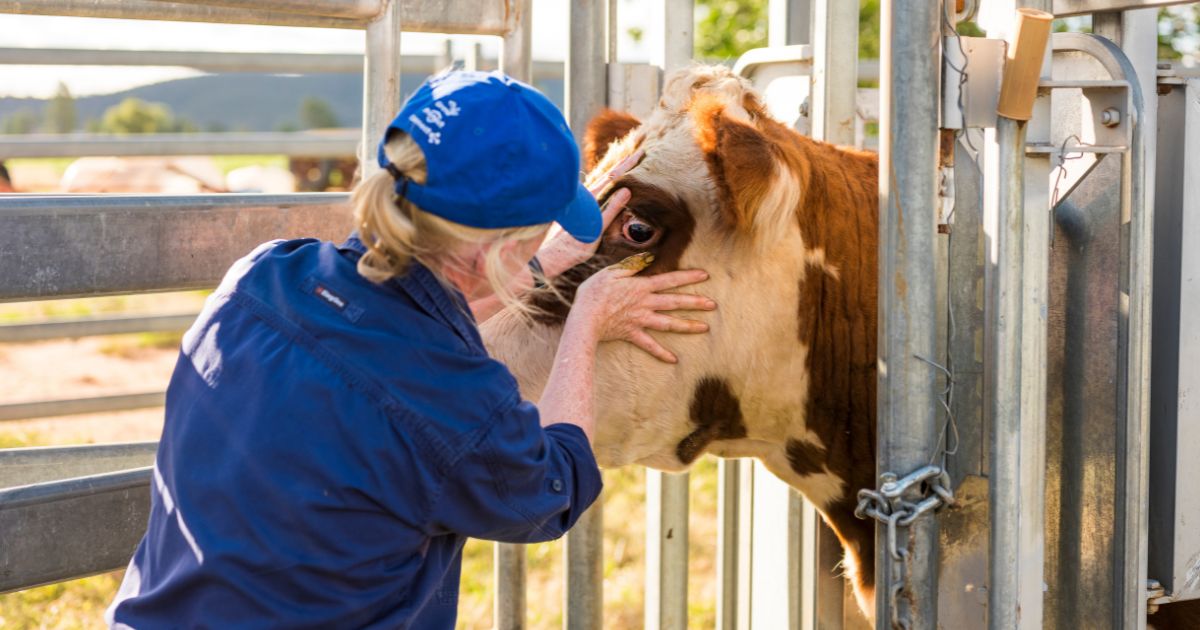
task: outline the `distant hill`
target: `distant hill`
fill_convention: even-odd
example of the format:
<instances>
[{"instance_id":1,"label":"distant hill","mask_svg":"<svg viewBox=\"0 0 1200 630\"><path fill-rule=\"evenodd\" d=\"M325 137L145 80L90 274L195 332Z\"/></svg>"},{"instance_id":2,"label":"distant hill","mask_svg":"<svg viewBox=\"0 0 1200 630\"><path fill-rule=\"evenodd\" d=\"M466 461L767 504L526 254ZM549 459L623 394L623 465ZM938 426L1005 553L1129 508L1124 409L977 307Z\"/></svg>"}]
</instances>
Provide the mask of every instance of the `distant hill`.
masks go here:
<instances>
[{"instance_id":1,"label":"distant hill","mask_svg":"<svg viewBox=\"0 0 1200 630\"><path fill-rule=\"evenodd\" d=\"M189 120L202 130L255 131L272 131L286 123L297 124L300 103L307 97L321 98L331 106L341 127L361 126L362 110L362 76L354 74L279 75L273 74L226 73L181 79L143 86L112 94L80 97L75 100L80 129L90 119L99 119L106 109L129 97L167 104L175 115ZM48 101L41 99L0 97L0 121L23 109L31 109L40 115ZM562 81L557 79L539 82L538 86L561 108L562 104ZM425 76L407 73L401 80L402 92L407 95L417 88Z\"/></svg>"}]
</instances>

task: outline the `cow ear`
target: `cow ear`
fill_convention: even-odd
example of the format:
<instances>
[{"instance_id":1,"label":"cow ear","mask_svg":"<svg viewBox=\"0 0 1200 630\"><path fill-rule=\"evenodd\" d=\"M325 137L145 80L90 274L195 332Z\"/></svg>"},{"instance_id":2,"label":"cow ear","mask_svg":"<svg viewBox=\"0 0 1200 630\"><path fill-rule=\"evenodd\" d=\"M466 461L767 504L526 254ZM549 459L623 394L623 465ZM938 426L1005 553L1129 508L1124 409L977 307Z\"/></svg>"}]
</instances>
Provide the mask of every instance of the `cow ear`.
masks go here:
<instances>
[{"instance_id":1,"label":"cow ear","mask_svg":"<svg viewBox=\"0 0 1200 630\"><path fill-rule=\"evenodd\" d=\"M584 172L591 171L605 155L610 145L626 136L631 131L641 125L641 121L630 114L609 109L604 109L590 121L585 133L582 153Z\"/></svg>"},{"instance_id":2,"label":"cow ear","mask_svg":"<svg viewBox=\"0 0 1200 630\"><path fill-rule=\"evenodd\" d=\"M728 112L725 104L716 99L697 99L691 108L698 144L704 155L721 198L721 213L728 227L748 233L773 231L774 224L784 221L792 214L799 201L799 184L793 172L781 159L780 150L770 138L756 127L752 118L740 111Z\"/></svg>"}]
</instances>

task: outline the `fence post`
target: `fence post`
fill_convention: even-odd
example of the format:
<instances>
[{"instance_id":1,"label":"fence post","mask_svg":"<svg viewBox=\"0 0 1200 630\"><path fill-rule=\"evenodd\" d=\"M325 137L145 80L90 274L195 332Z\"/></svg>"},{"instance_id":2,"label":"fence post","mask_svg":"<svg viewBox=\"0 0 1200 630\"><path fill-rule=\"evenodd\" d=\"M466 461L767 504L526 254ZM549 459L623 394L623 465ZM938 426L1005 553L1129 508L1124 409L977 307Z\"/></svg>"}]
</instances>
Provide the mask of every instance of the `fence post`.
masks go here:
<instances>
[{"instance_id":1,"label":"fence post","mask_svg":"<svg viewBox=\"0 0 1200 630\"><path fill-rule=\"evenodd\" d=\"M384 3L383 11L368 23L366 30L366 56L364 62L363 135L362 145L359 149L360 176L364 179L378 169L375 158L375 149L388 125L399 110L401 94L400 86L401 68L401 0L390 0Z\"/></svg>"},{"instance_id":2,"label":"fence post","mask_svg":"<svg viewBox=\"0 0 1200 630\"><path fill-rule=\"evenodd\" d=\"M880 169L878 460L878 469L904 476L930 463L937 440L936 368L925 362L936 356L935 213L937 206L937 171L940 68L940 2L908 3L884 0L881 18L882 39ZM924 515L899 534L898 543L907 559L894 563L888 548L887 526L876 526L876 623L889 624L894 619L908 619L913 630L932 630L936 624L937 519Z\"/></svg>"},{"instance_id":3,"label":"fence post","mask_svg":"<svg viewBox=\"0 0 1200 630\"><path fill-rule=\"evenodd\" d=\"M567 46L564 100L569 123L580 145L589 120L603 108L607 99L607 55L610 33L605 30L608 9L606 0L571 0L568 6L569 37ZM565 602L564 628L571 630L599 630L602 626L603 594L603 506L601 498L581 517L566 538L564 558Z\"/></svg>"},{"instance_id":4,"label":"fence post","mask_svg":"<svg viewBox=\"0 0 1200 630\"><path fill-rule=\"evenodd\" d=\"M667 474L647 469L646 485L647 540L645 626L649 630L683 629L687 627L689 474ZM694 0L664 0L660 6L662 18L662 34L661 47L654 51L652 62L662 68L664 79L668 73L687 66L693 58L694 40Z\"/></svg>"}]
</instances>

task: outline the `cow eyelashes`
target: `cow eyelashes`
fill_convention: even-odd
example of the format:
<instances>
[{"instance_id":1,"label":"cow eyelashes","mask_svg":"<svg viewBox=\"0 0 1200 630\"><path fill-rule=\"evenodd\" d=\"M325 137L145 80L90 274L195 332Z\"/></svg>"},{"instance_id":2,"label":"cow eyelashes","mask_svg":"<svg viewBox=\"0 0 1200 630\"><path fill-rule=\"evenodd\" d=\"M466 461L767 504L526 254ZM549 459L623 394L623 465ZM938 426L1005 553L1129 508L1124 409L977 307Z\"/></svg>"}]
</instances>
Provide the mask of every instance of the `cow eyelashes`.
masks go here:
<instances>
[{"instance_id":1,"label":"cow eyelashes","mask_svg":"<svg viewBox=\"0 0 1200 630\"><path fill-rule=\"evenodd\" d=\"M632 213L628 213L624 218L621 228L621 234L623 238L631 244L638 246L645 247L652 245L657 241L661 233L659 228L648 223Z\"/></svg>"}]
</instances>

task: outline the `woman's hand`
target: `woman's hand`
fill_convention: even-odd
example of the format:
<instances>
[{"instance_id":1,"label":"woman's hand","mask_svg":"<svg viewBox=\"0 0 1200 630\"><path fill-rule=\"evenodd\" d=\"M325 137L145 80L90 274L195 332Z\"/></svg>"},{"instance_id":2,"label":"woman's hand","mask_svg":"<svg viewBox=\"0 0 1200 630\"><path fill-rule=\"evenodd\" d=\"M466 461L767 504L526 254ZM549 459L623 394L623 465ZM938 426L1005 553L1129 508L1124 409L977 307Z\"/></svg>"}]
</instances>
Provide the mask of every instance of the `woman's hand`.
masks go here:
<instances>
[{"instance_id":1,"label":"woman's hand","mask_svg":"<svg viewBox=\"0 0 1200 630\"><path fill-rule=\"evenodd\" d=\"M547 277L554 277L573 267L590 259L597 249L600 240L583 244L555 225L552 229L552 235L538 251L537 256ZM645 153L639 149L621 162L608 173L592 184L589 189L597 198L615 181L621 177L637 164ZM630 200L630 190L622 188L612 193L602 208L603 233Z\"/></svg>"},{"instance_id":2,"label":"woman's hand","mask_svg":"<svg viewBox=\"0 0 1200 630\"><path fill-rule=\"evenodd\" d=\"M568 319L564 336L574 334L594 335L594 341L626 340L666 363L677 363L677 358L645 331L652 330L682 333L706 333L709 327L703 322L667 315L663 311L686 310L714 310L716 303L704 296L661 292L706 281L709 275L701 270L676 271L647 277L634 277L654 260L651 253L642 253L628 258L593 275L579 287Z\"/></svg>"}]
</instances>

